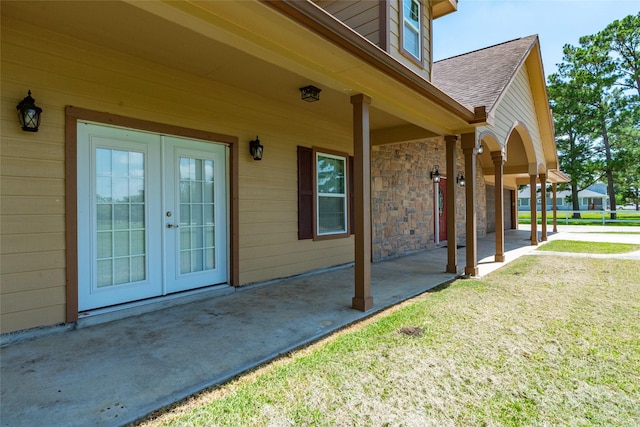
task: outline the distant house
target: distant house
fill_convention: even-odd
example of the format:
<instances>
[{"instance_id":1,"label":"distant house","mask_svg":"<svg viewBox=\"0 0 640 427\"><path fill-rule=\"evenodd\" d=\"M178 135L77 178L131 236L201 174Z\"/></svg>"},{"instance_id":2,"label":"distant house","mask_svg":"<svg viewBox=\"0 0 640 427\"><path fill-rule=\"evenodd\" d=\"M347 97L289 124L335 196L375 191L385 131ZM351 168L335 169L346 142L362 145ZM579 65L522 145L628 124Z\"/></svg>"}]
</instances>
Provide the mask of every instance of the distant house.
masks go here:
<instances>
[{"instance_id":1,"label":"distant house","mask_svg":"<svg viewBox=\"0 0 640 427\"><path fill-rule=\"evenodd\" d=\"M578 192L579 206L579 210L601 210L609 208L608 195L588 189ZM571 200L571 190L557 191L557 210L573 210L573 204ZM518 211L529 211L531 206L530 190L528 186L518 192ZM546 202L548 211L553 209L552 200L548 192ZM541 198L539 192L536 203L536 209L541 211Z\"/></svg>"}]
</instances>

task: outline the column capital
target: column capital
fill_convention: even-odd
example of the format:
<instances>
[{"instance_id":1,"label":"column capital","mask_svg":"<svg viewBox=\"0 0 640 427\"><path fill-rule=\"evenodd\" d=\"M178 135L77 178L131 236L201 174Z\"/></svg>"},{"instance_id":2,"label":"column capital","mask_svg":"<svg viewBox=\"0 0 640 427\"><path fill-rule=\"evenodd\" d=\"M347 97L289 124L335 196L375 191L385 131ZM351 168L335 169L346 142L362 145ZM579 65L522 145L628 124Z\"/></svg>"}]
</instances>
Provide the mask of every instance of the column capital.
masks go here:
<instances>
[{"instance_id":1,"label":"column capital","mask_svg":"<svg viewBox=\"0 0 640 427\"><path fill-rule=\"evenodd\" d=\"M454 144L457 142L458 138L458 136L456 135L445 135L444 138L446 143L449 144Z\"/></svg>"},{"instance_id":2,"label":"column capital","mask_svg":"<svg viewBox=\"0 0 640 427\"><path fill-rule=\"evenodd\" d=\"M363 103L367 104L371 104L371 97L368 96L363 94L356 94L358 95L353 95L351 98L351 104L363 104Z\"/></svg>"},{"instance_id":3,"label":"column capital","mask_svg":"<svg viewBox=\"0 0 640 427\"><path fill-rule=\"evenodd\" d=\"M501 151L492 151L491 153L491 157L494 163L494 164L498 164L506 162L505 161L505 156L504 152L500 150Z\"/></svg>"},{"instance_id":4,"label":"column capital","mask_svg":"<svg viewBox=\"0 0 640 427\"><path fill-rule=\"evenodd\" d=\"M467 133L461 135L461 146L463 150L465 153L471 150L475 150L477 148L476 145L476 140L475 133Z\"/></svg>"}]
</instances>

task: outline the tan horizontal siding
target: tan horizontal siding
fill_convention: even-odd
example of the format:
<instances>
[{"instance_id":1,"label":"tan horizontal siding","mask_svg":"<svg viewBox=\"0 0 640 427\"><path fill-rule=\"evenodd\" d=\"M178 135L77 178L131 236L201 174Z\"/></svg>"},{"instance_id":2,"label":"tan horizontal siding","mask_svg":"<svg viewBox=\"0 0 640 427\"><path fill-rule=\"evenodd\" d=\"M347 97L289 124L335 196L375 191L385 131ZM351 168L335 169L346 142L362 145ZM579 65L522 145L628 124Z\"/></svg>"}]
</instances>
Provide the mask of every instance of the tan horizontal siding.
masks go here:
<instances>
[{"instance_id":1,"label":"tan horizontal siding","mask_svg":"<svg viewBox=\"0 0 640 427\"><path fill-rule=\"evenodd\" d=\"M42 270L34 271L3 274L0 278L2 285L2 291L7 294L11 293L42 289L46 288L53 283L64 283L66 277L64 269L59 268L57 269Z\"/></svg>"},{"instance_id":2,"label":"tan horizontal siding","mask_svg":"<svg viewBox=\"0 0 640 427\"><path fill-rule=\"evenodd\" d=\"M241 267L245 272L246 278L249 283L265 280L265 277L285 277L290 276L299 272L324 268L328 266L335 265L345 264L353 261L354 257L352 248L340 244L332 247L327 247L321 251L314 250L314 259L310 261L309 258L310 251L302 251L288 255L286 263L280 262L276 262L280 258L274 254L266 253L251 249L243 252L245 256L242 256ZM318 242L305 241L309 248ZM345 239L351 242L353 239Z\"/></svg>"},{"instance_id":3,"label":"tan horizontal siding","mask_svg":"<svg viewBox=\"0 0 640 427\"><path fill-rule=\"evenodd\" d=\"M56 251L37 251L25 253L11 253L2 255L2 265L1 270L3 274L22 272L33 272L43 270L47 270L59 268L64 265L64 250L58 250Z\"/></svg>"},{"instance_id":4,"label":"tan horizontal siding","mask_svg":"<svg viewBox=\"0 0 640 427\"><path fill-rule=\"evenodd\" d=\"M2 19L2 109L0 113L2 148L0 154L2 258L0 264L3 284L0 294L3 303L0 321L2 332L61 323L65 320L65 202L65 106L71 106L239 137L240 142L239 181L240 284L269 280L349 262L353 260L353 238L329 242L298 241L297 236L297 145L314 146L352 153L351 128L328 121L311 110L283 104L176 69L156 64L31 26L28 22ZM36 133L22 132L17 124L15 106L30 90L43 111L41 129ZM264 160L257 162L249 158L248 142L257 132L265 148Z\"/></svg>"},{"instance_id":5,"label":"tan horizontal siding","mask_svg":"<svg viewBox=\"0 0 640 427\"><path fill-rule=\"evenodd\" d=\"M24 291L16 293L4 293L0 306L1 313L13 313L26 310L43 308L53 305L60 305L65 303L65 294L64 287L54 287L34 290Z\"/></svg>"},{"instance_id":6,"label":"tan horizontal siding","mask_svg":"<svg viewBox=\"0 0 640 427\"><path fill-rule=\"evenodd\" d=\"M292 230L292 223L289 223L289 226L287 230L278 233L272 232L257 233L253 235L245 235L240 237L240 245L246 249L257 247L258 248L263 248L268 241L269 246L284 244L290 244L292 241L297 240L297 230Z\"/></svg>"},{"instance_id":7,"label":"tan horizontal siding","mask_svg":"<svg viewBox=\"0 0 640 427\"><path fill-rule=\"evenodd\" d=\"M48 233L26 234L3 236L0 246L2 254L18 254L31 252L36 246L42 251L46 251L65 250L65 234L60 232L58 233Z\"/></svg>"},{"instance_id":8,"label":"tan horizontal siding","mask_svg":"<svg viewBox=\"0 0 640 427\"><path fill-rule=\"evenodd\" d=\"M358 0L350 1L343 0L339 1L317 1L316 3L321 7L358 33L370 41L375 44L379 44L380 14L379 4L377 1L365 0Z\"/></svg>"},{"instance_id":9,"label":"tan horizontal siding","mask_svg":"<svg viewBox=\"0 0 640 427\"><path fill-rule=\"evenodd\" d=\"M251 241L255 240L256 236L280 234L290 235L292 241L294 236L297 240L297 217L288 221L280 220L276 222L249 222L241 224L242 230L242 234L240 237L242 247L242 239L251 240Z\"/></svg>"},{"instance_id":10,"label":"tan horizontal siding","mask_svg":"<svg viewBox=\"0 0 640 427\"><path fill-rule=\"evenodd\" d=\"M346 8L358 2L358 0L314 0L314 3L328 12L334 16L342 11Z\"/></svg>"},{"instance_id":11,"label":"tan horizontal siding","mask_svg":"<svg viewBox=\"0 0 640 427\"><path fill-rule=\"evenodd\" d=\"M3 214L0 223L0 232L3 237L15 234L42 233L65 231L64 215L34 215L30 214L8 215Z\"/></svg>"},{"instance_id":12,"label":"tan horizontal siding","mask_svg":"<svg viewBox=\"0 0 640 427\"><path fill-rule=\"evenodd\" d=\"M400 13L398 7L399 6L398 2L390 1L389 20L389 30L391 55L395 56L399 50L400 30Z\"/></svg>"},{"instance_id":13,"label":"tan horizontal siding","mask_svg":"<svg viewBox=\"0 0 640 427\"><path fill-rule=\"evenodd\" d=\"M64 198L55 196L51 197L47 196L37 197L15 196L5 196L0 210L0 215L10 215L33 214L35 213L47 215L54 214L64 214L65 211Z\"/></svg>"},{"instance_id":14,"label":"tan horizontal siding","mask_svg":"<svg viewBox=\"0 0 640 427\"><path fill-rule=\"evenodd\" d=\"M32 159L20 157L21 158L9 158L3 156L0 160L0 166L3 176L24 177L59 178L64 178L64 161L58 160L45 160L36 158Z\"/></svg>"},{"instance_id":15,"label":"tan horizontal siding","mask_svg":"<svg viewBox=\"0 0 640 427\"><path fill-rule=\"evenodd\" d=\"M389 30L390 54L397 60L427 80L430 80L431 58L431 9L428 2L423 2L423 66L419 66L417 63L401 53L401 44L400 37L401 31L400 27L402 22L400 8L400 2L393 1L390 3L389 20Z\"/></svg>"},{"instance_id":16,"label":"tan horizontal siding","mask_svg":"<svg viewBox=\"0 0 640 427\"><path fill-rule=\"evenodd\" d=\"M63 323L63 320L52 322L52 319L64 319L65 308L65 304L54 304L46 307L29 309L29 310L7 313L3 312L1 316L2 328L3 331L14 331L48 325Z\"/></svg>"},{"instance_id":17,"label":"tan horizontal siding","mask_svg":"<svg viewBox=\"0 0 640 427\"><path fill-rule=\"evenodd\" d=\"M0 191L2 195L15 196L25 195L26 196L64 196L64 180L60 179L32 178L3 176L2 185Z\"/></svg>"},{"instance_id":18,"label":"tan horizontal siding","mask_svg":"<svg viewBox=\"0 0 640 427\"><path fill-rule=\"evenodd\" d=\"M1 153L2 157L13 158L18 158L37 159L51 161L64 161L64 145L60 143L55 143L40 140L34 141L7 137L3 139L2 149ZM3 129L10 128L9 123L3 122ZM18 123L16 117L12 117L12 124Z\"/></svg>"},{"instance_id":19,"label":"tan horizontal siding","mask_svg":"<svg viewBox=\"0 0 640 427\"><path fill-rule=\"evenodd\" d=\"M302 241L306 244L302 246L296 242L289 242L277 244L271 244L269 247L269 252L263 252L260 246L246 247L241 250L241 258L250 263L257 262L261 259L268 258L272 259L286 254L290 257L289 261L298 257L300 262L310 254L305 252L313 252L317 251L319 256L325 251L330 251L335 250L344 246L342 242L336 239L332 241L314 242L310 240ZM293 249L298 249L294 254ZM323 243L325 242L332 242L330 243ZM304 248L306 246L306 251Z\"/></svg>"},{"instance_id":20,"label":"tan horizontal siding","mask_svg":"<svg viewBox=\"0 0 640 427\"><path fill-rule=\"evenodd\" d=\"M514 125L518 121L524 124L527 128L530 134L538 158L542 158L542 149L539 125L537 119L532 93L528 78L527 70L525 64L517 74L501 100L496 113L496 121L495 125L492 129L496 134L501 144L506 143L506 139ZM507 156L509 155L508 146L507 148Z\"/></svg>"},{"instance_id":21,"label":"tan horizontal siding","mask_svg":"<svg viewBox=\"0 0 640 427\"><path fill-rule=\"evenodd\" d=\"M377 21L372 21L367 23L366 23L359 27L362 35L374 44L379 45L380 40L380 36L379 31L380 29Z\"/></svg>"},{"instance_id":22,"label":"tan horizontal siding","mask_svg":"<svg viewBox=\"0 0 640 427\"><path fill-rule=\"evenodd\" d=\"M240 191L244 199L256 201L264 200L266 201L277 200L284 202L297 202L297 192L286 188L282 189L277 187L269 188L268 192L264 191L265 186L263 184L260 189L253 186L245 186L240 188Z\"/></svg>"}]
</instances>

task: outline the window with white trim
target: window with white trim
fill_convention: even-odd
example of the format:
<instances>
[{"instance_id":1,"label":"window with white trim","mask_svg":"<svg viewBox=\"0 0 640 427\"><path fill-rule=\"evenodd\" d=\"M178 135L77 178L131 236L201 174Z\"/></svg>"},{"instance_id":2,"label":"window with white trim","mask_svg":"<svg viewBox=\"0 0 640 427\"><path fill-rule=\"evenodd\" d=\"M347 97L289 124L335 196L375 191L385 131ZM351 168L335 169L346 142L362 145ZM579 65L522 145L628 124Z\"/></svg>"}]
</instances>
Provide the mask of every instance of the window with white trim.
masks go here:
<instances>
[{"instance_id":1,"label":"window with white trim","mask_svg":"<svg viewBox=\"0 0 640 427\"><path fill-rule=\"evenodd\" d=\"M419 0L402 0L402 22L401 43L402 49L418 61L422 61L422 24L422 6Z\"/></svg>"},{"instance_id":2,"label":"window with white trim","mask_svg":"<svg viewBox=\"0 0 640 427\"><path fill-rule=\"evenodd\" d=\"M348 155L340 153L331 153L314 150L314 166L315 212L314 237L336 237L348 234L348 185L347 181L348 167Z\"/></svg>"}]
</instances>

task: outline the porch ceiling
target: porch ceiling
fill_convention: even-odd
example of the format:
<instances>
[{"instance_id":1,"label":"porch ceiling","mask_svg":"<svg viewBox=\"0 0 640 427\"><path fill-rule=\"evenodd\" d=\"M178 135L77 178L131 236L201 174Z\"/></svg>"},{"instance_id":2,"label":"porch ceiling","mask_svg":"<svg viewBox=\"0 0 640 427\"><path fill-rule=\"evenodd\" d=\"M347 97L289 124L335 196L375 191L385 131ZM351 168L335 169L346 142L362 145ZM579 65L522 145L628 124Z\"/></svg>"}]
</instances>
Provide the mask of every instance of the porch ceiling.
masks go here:
<instances>
[{"instance_id":1,"label":"porch ceiling","mask_svg":"<svg viewBox=\"0 0 640 427\"><path fill-rule=\"evenodd\" d=\"M229 22L220 22L220 28L194 18L194 13L206 4L181 4L182 11L173 4L168 7L155 2L128 3L119 1L39 1L19 2L2 2L2 15L128 55L188 73L200 78L218 82L256 95L256 102L268 101L293 105L298 109L308 109L341 126L351 126L352 114L350 98L359 89L348 85L335 75L327 75L325 81L318 81L323 77L323 73L299 73L307 69L319 69L312 62L315 58L308 58L309 63L293 68L291 61L278 63L273 54L245 40L250 49L240 49L232 46L233 33L237 28L229 29ZM370 113L370 126L372 131L397 129L410 126L410 122L385 108L377 108L374 98ZM321 102L307 103L301 101L299 88L312 83L322 89ZM278 14L269 8L263 6L260 13ZM340 66L347 68L354 64L344 64L345 58L339 57ZM170 14L170 20L153 8L160 8L164 14ZM247 24L251 23L261 17L248 17ZM203 11L209 19L213 16L211 11ZM336 54L324 52L323 56Z\"/></svg>"}]
</instances>

